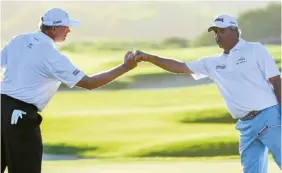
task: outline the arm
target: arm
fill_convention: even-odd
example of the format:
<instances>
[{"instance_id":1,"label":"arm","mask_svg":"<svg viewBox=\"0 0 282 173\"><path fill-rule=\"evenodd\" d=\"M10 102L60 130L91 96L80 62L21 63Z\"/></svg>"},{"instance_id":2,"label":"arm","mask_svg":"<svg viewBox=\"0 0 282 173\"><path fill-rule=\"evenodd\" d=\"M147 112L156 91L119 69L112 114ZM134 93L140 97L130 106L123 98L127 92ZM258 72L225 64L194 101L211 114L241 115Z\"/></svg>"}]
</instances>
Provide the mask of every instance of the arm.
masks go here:
<instances>
[{"instance_id":1,"label":"arm","mask_svg":"<svg viewBox=\"0 0 282 173\"><path fill-rule=\"evenodd\" d=\"M181 62L177 60L165 58L159 57L155 55L152 55L148 57L148 61L165 70L171 72L175 73L179 73L192 74L193 72L188 68L184 62Z\"/></svg>"},{"instance_id":2,"label":"arm","mask_svg":"<svg viewBox=\"0 0 282 173\"><path fill-rule=\"evenodd\" d=\"M120 76L124 74L129 70L126 66L126 64L122 64L111 70L98 74L96 74L90 77L86 75L78 82L76 86L81 87L87 89L94 89L102 86L107 84L111 82Z\"/></svg>"},{"instance_id":3,"label":"arm","mask_svg":"<svg viewBox=\"0 0 282 173\"><path fill-rule=\"evenodd\" d=\"M75 85L86 89L94 89L102 86L107 84L111 82L120 76L124 74L137 66L137 64L134 58L134 54L132 52L128 52L125 57L124 63L121 65L120 65L113 69L102 73L96 74L90 77L86 75Z\"/></svg>"},{"instance_id":4,"label":"arm","mask_svg":"<svg viewBox=\"0 0 282 173\"><path fill-rule=\"evenodd\" d=\"M156 55L151 54L142 52L140 51L136 51L136 56L135 58L137 62L143 61L147 61L150 62L155 65L167 71L175 73L181 73L192 74L193 72L189 69L185 63L186 62L181 62L177 60L160 57Z\"/></svg>"},{"instance_id":5,"label":"arm","mask_svg":"<svg viewBox=\"0 0 282 173\"><path fill-rule=\"evenodd\" d=\"M134 54L131 52L127 52L127 54L125 55L123 64L111 70L89 77L83 72L73 65L68 58L59 52L55 49L51 50L46 59L45 57L43 63L46 63L42 66L47 68L43 70L48 71L50 75L60 81L66 85L71 88L75 86L81 87L87 89L93 89L105 85L114 80L118 77L137 66L137 63L134 58Z\"/></svg>"},{"instance_id":6,"label":"arm","mask_svg":"<svg viewBox=\"0 0 282 173\"><path fill-rule=\"evenodd\" d=\"M279 74L278 76L276 76L269 78L269 80L272 85L274 89L274 92L279 103L281 106L281 78Z\"/></svg>"}]
</instances>

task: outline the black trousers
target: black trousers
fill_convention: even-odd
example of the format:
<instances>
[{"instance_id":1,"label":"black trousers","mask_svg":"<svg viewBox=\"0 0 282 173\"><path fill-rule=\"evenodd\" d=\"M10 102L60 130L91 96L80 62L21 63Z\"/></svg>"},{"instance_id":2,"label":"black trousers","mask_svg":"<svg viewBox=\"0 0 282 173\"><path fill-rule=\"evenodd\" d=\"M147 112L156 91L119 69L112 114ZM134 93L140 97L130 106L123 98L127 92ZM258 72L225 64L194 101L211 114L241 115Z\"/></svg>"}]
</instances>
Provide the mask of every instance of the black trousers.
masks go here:
<instances>
[{"instance_id":1,"label":"black trousers","mask_svg":"<svg viewBox=\"0 0 282 173\"><path fill-rule=\"evenodd\" d=\"M13 98L6 95L1 94L1 173L3 173L8 166L8 173L41 173L41 168L43 148L41 134L40 126L42 119L41 115L38 114L37 108L33 105L23 102ZM19 118L17 124L11 124L12 112L15 110L21 110L27 113L21 118Z\"/></svg>"}]
</instances>

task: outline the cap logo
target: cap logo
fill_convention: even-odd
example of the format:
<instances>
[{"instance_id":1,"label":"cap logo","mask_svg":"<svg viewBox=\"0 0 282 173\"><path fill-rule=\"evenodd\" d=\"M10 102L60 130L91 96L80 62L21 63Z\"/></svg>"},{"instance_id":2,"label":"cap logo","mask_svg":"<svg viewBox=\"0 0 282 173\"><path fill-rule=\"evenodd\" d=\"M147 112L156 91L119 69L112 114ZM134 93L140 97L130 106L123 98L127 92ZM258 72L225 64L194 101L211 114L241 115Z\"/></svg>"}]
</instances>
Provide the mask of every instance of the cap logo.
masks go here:
<instances>
[{"instance_id":1,"label":"cap logo","mask_svg":"<svg viewBox=\"0 0 282 173\"><path fill-rule=\"evenodd\" d=\"M59 21L53 21L53 24L57 24L62 23L62 20L57 20Z\"/></svg>"},{"instance_id":2,"label":"cap logo","mask_svg":"<svg viewBox=\"0 0 282 173\"><path fill-rule=\"evenodd\" d=\"M232 21L230 21L230 24L232 24L236 25L236 23Z\"/></svg>"},{"instance_id":3,"label":"cap logo","mask_svg":"<svg viewBox=\"0 0 282 173\"><path fill-rule=\"evenodd\" d=\"M215 22L219 21L224 22L224 19L222 18L217 18L213 21Z\"/></svg>"}]
</instances>

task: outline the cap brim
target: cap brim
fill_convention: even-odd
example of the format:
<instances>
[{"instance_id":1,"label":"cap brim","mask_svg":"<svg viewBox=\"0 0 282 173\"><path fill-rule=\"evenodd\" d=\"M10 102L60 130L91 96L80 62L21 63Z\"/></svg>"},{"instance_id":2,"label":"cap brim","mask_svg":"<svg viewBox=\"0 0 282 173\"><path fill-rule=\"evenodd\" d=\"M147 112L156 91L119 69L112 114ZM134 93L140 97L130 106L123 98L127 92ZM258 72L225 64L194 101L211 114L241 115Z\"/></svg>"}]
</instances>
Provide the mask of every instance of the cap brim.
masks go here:
<instances>
[{"instance_id":1,"label":"cap brim","mask_svg":"<svg viewBox=\"0 0 282 173\"><path fill-rule=\"evenodd\" d=\"M231 26L233 25L223 26L214 25L208 28L208 32L212 31L217 28L221 28L222 29L232 27L237 27L238 29L238 26Z\"/></svg>"},{"instance_id":2,"label":"cap brim","mask_svg":"<svg viewBox=\"0 0 282 173\"><path fill-rule=\"evenodd\" d=\"M70 27L75 26L79 26L80 24L81 23L77 20L69 20L68 24L66 25L68 26L72 26Z\"/></svg>"},{"instance_id":3,"label":"cap brim","mask_svg":"<svg viewBox=\"0 0 282 173\"><path fill-rule=\"evenodd\" d=\"M210 32L219 27L216 26L212 26L208 28L208 32Z\"/></svg>"},{"instance_id":4,"label":"cap brim","mask_svg":"<svg viewBox=\"0 0 282 173\"><path fill-rule=\"evenodd\" d=\"M222 28L220 29L227 28L229 27L227 26L216 26L214 25L208 28L208 32L212 31L217 28Z\"/></svg>"}]
</instances>

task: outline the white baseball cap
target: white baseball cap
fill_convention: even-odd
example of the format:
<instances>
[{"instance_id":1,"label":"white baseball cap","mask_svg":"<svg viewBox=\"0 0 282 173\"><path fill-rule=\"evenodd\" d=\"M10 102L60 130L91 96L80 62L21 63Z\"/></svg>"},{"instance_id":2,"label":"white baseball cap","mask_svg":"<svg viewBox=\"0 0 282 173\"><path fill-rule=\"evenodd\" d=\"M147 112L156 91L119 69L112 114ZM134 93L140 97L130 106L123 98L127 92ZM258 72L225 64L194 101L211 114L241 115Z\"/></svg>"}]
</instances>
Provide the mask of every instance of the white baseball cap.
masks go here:
<instances>
[{"instance_id":1,"label":"white baseball cap","mask_svg":"<svg viewBox=\"0 0 282 173\"><path fill-rule=\"evenodd\" d=\"M233 16L225 15L226 14L222 15L216 16L213 22L212 27L211 25L208 29L208 33L209 32L216 28L221 28L236 27L238 28L238 23L236 19L237 18L231 17Z\"/></svg>"},{"instance_id":2,"label":"white baseball cap","mask_svg":"<svg viewBox=\"0 0 282 173\"><path fill-rule=\"evenodd\" d=\"M71 20L68 15L67 12L59 8L52 8L48 10L47 10L41 19L42 23L43 24L47 26L77 26L81 23L79 21L75 20Z\"/></svg>"}]
</instances>

